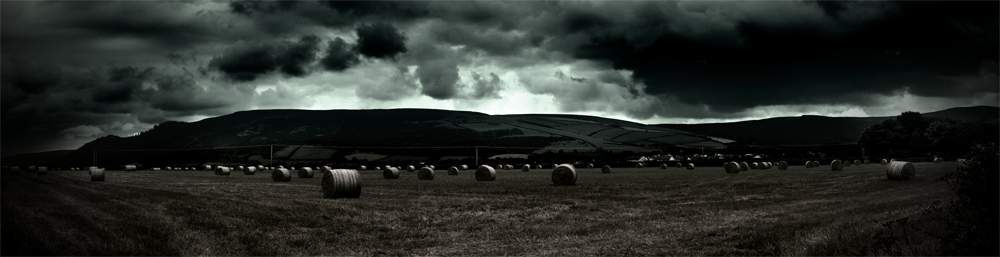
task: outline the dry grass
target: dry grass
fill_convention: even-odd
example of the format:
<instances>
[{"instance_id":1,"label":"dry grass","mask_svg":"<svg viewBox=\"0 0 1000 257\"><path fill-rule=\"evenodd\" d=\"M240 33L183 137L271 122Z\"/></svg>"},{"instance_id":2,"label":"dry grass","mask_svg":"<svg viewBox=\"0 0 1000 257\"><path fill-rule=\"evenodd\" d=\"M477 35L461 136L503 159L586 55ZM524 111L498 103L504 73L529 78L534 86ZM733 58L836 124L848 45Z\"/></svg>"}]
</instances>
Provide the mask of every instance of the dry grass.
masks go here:
<instances>
[{"instance_id":1,"label":"dry grass","mask_svg":"<svg viewBox=\"0 0 1000 257\"><path fill-rule=\"evenodd\" d=\"M415 173L402 173L399 179L385 180L380 171L360 171L362 191L360 199L323 199L320 180L299 179L286 183L274 183L265 176L216 176L208 171L187 172L167 171L107 171L107 182L91 183L87 171L51 171L48 176L3 174L2 185L2 255L651 255L853 255L846 243L866 244L881 223L915 214L936 200L945 200L950 194L945 183L937 179L955 168L955 162L914 164L921 174L910 181L888 181L883 166L851 166L840 172L792 166L786 171L764 170L727 174L722 167L709 167L693 171L664 172L659 169L617 168L614 174L602 174L600 169L578 169L577 186L553 186L550 172L498 171L496 182L477 182L472 172L420 182Z\"/></svg>"}]
</instances>

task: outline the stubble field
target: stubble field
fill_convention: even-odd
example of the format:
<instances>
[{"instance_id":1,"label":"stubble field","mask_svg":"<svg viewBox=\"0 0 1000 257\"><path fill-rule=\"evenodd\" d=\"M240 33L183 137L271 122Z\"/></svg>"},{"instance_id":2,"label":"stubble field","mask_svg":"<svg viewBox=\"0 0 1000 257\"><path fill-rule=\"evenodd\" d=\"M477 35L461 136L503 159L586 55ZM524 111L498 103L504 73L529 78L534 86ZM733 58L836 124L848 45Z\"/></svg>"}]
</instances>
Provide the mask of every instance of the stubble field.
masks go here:
<instances>
[{"instance_id":1,"label":"stubble field","mask_svg":"<svg viewBox=\"0 0 1000 257\"><path fill-rule=\"evenodd\" d=\"M915 163L918 177L910 181L888 181L885 176L885 165L853 165L835 173L826 166L808 169L795 165L786 170L753 170L727 175L721 167L700 167L695 170L647 168L618 168L608 175L597 169L578 169L579 178L575 186L553 186L550 169L520 170L498 170L496 182L476 182L473 171L463 171L454 177L439 169L433 181L418 180L416 173L402 172L398 180L384 180L380 171L361 171L362 196L358 199L321 199L320 175L310 179L294 178L288 183L272 182L268 170L249 176L236 171L229 176L215 176L212 171L109 171L106 182L90 183L88 171L51 171L45 177L23 171L18 175L2 174L2 255L852 255L865 246L882 223L919 212L936 200L948 200L948 187L939 178L955 169L955 163Z\"/></svg>"}]
</instances>

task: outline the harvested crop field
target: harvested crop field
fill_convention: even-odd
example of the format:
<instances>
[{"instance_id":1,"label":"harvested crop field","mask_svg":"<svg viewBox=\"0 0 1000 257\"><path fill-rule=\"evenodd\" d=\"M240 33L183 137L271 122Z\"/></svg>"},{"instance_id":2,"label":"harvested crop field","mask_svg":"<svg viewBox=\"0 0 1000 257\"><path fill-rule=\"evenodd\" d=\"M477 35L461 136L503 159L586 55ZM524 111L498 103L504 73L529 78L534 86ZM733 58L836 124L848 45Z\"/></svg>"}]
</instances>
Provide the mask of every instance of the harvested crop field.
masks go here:
<instances>
[{"instance_id":1,"label":"harvested crop field","mask_svg":"<svg viewBox=\"0 0 1000 257\"><path fill-rule=\"evenodd\" d=\"M399 179L384 180L381 170L360 171L361 196L357 199L322 199L321 176L275 184L268 175L244 175L216 176L210 171L107 171L105 182L91 182L87 171L50 171L45 177L23 172L19 175L2 174L2 255L845 255L844 249L869 238L884 222L918 213L936 200L946 201L950 194L941 177L956 168L955 162L939 163L914 163L918 175L911 181L888 181L883 164L853 165L835 173L826 165L812 169L792 165L786 170L750 170L728 175L722 167L650 169L615 167L613 173L601 173L600 168L578 168L576 186L553 186L550 170L497 170L496 181L477 182L472 170L460 171L458 176L438 176L431 180L418 180L416 173L401 172Z\"/></svg>"}]
</instances>

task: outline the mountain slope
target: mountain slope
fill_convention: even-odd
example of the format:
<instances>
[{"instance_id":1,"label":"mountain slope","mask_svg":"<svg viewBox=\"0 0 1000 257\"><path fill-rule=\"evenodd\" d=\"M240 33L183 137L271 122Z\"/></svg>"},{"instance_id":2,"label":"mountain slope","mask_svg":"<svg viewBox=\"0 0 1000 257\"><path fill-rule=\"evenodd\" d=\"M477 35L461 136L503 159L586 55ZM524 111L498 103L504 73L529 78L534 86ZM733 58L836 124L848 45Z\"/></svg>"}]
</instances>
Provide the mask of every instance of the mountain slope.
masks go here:
<instances>
[{"instance_id":1,"label":"mountain slope","mask_svg":"<svg viewBox=\"0 0 1000 257\"><path fill-rule=\"evenodd\" d=\"M725 123L687 124L661 124L656 126L686 131L711 136L723 137L750 144L781 145L804 145L845 144L857 142L864 130L870 126L895 117L866 117L868 118L811 116L806 115L798 117L782 117L759 120ZM996 122L1000 116L1000 108L985 106L955 108L922 114L924 117L945 118L969 122Z\"/></svg>"},{"instance_id":2,"label":"mountain slope","mask_svg":"<svg viewBox=\"0 0 1000 257\"><path fill-rule=\"evenodd\" d=\"M273 151L275 158L290 160L317 161L360 158L423 158L429 156L467 156L475 154L475 146L479 146L479 153L484 157L500 154L538 154L564 152L589 152L602 151L644 153L673 148L724 148L725 139L714 138L677 130L606 118L572 115L491 115L471 112L419 109L395 109L391 110L268 110L244 111L194 122L166 122L136 136L126 137L108 136L88 143L65 158L65 162L77 165L92 163L95 155L99 162L166 162L176 160L193 163L221 160L236 162L269 159ZM168 149L194 149L236 147L229 150L163 150Z\"/></svg>"}]
</instances>

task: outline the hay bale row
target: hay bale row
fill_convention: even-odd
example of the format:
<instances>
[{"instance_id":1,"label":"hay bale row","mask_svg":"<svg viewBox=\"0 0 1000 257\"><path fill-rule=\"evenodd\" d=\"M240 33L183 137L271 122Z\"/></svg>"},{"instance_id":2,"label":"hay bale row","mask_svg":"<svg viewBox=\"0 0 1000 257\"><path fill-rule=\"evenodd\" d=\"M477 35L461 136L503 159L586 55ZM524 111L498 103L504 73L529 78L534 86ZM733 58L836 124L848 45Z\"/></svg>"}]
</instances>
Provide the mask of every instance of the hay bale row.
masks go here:
<instances>
[{"instance_id":1,"label":"hay bale row","mask_svg":"<svg viewBox=\"0 0 1000 257\"><path fill-rule=\"evenodd\" d=\"M421 180L433 180L435 175L433 169L429 167L422 167L417 173L418 179Z\"/></svg>"},{"instance_id":2,"label":"hay bale row","mask_svg":"<svg viewBox=\"0 0 1000 257\"><path fill-rule=\"evenodd\" d=\"M329 170L325 170L321 183L324 199L349 198L359 198L361 193L360 175L357 170L345 169L333 169Z\"/></svg>"},{"instance_id":3,"label":"hay bale row","mask_svg":"<svg viewBox=\"0 0 1000 257\"><path fill-rule=\"evenodd\" d=\"M892 180L901 181L914 179L915 175L915 168L911 163L907 162L890 162L886 170L887 179Z\"/></svg>"},{"instance_id":4,"label":"hay bale row","mask_svg":"<svg viewBox=\"0 0 1000 257\"><path fill-rule=\"evenodd\" d=\"M278 168L273 170L272 173L272 181L275 182L289 182L291 179L291 174L290 170L283 168Z\"/></svg>"},{"instance_id":5,"label":"hay bale row","mask_svg":"<svg viewBox=\"0 0 1000 257\"><path fill-rule=\"evenodd\" d=\"M836 159L832 161L830 165L832 171L842 171L844 168L845 167L844 162L838 159Z\"/></svg>"},{"instance_id":6,"label":"hay bale row","mask_svg":"<svg viewBox=\"0 0 1000 257\"><path fill-rule=\"evenodd\" d=\"M787 162L783 161L779 161L777 164L778 171L779 170L787 170L788 166Z\"/></svg>"},{"instance_id":7,"label":"hay bale row","mask_svg":"<svg viewBox=\"0 0 1000 257\"><path fill-rule=\"evenodd\" d=\"M400 172L398 168L390 167L386 167L383 171L383 177L386 179L397 179L399 178Z\"/></svg>"},{"instance_id":8,"label":"hay bale row","mask_svg":"<svg viewBox=\"0 0 1000 257\"><path fill-rule=\"evenodd\" d=\"M725 162L723 166L727 174L728 173L738 173L740 170L741 172L741 165L735 162Z\"/></svg>"},{"instance_id":9,"label":"hay bale row","mask_svg":"<svg viewBox=\"0 0 1000 257\"><path fill-rule=\"evenodd\" d=\"M568 164L563 164L557 166L552 173L552 180L555 185L574 185L577 179L577 174L574 167Z\"/></svg>"},{"instance_id":10,"label":"hay bale row","mask_svg":"<svg viewBox=\"0 0 1000 257\"><path fill-rule=\"evenodd\" d=\"M478 168L477 169L475 173L475 177L477 181L495 181L496 177L496 171L494 168L487 165L483 165Z\"/></svg>"}]
</instances>

